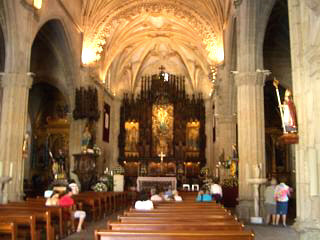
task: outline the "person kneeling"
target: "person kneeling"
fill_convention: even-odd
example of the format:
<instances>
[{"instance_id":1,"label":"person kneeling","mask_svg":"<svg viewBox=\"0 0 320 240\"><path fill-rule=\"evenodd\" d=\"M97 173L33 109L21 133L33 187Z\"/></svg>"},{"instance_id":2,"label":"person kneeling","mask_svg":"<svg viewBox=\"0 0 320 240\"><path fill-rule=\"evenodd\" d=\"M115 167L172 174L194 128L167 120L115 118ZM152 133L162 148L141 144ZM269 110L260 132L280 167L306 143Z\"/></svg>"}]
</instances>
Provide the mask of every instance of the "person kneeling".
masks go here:
<instances>
[{"instance_id":1,"label":"person kneeling","mask_svg":"<svg viewBox=\"0 0 320 240\"><path fill-rule=\"evenodd\" d=\"M72 190L69 186L68 188L67 186L66 193L63 197L61 197L59 201L59 205L63 207L70 207L74 208L75 206L74 200L71 198L73 193L72 194ZM76 210L72 212L74 218L78 218L79 220L79 222L77 228L77 232L79 232L82 230L82 226L85 218L86 216L86 212L78 210Z\"/></svg>"}]
</instances>

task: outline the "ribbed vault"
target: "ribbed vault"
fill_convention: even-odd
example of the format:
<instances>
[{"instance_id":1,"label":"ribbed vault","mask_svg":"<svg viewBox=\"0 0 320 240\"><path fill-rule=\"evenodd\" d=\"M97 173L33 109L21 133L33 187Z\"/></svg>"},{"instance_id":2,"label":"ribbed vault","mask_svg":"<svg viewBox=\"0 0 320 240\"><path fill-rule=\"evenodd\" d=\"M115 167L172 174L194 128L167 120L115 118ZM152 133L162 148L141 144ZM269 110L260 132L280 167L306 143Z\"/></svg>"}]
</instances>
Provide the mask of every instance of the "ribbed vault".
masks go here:
<instances>
[{"instance_id":1,"label":"ribbed vault","mask_svg":"<svg viewBox=\"0 0 320 240\"><path fill-rule=\"evenodd\" d=\"M117 94L126 91L136 92L139 86L140 75L157 73L159 65L164 65L169 72L186 76L188 80L188 91L200 91L208 96L211 89L211 84L207 77L209 66L223 62L223 30L230 13L232 0L204 0L200 1L186 0L162 0L130 0L126 1L114 0L107 1L103 0L85 0L83 4L83 13L82 23L84 35L82 60L84 64L95 64L99 65L101 79L108 82L108 87Z\"/></svg>"}]
</instances>

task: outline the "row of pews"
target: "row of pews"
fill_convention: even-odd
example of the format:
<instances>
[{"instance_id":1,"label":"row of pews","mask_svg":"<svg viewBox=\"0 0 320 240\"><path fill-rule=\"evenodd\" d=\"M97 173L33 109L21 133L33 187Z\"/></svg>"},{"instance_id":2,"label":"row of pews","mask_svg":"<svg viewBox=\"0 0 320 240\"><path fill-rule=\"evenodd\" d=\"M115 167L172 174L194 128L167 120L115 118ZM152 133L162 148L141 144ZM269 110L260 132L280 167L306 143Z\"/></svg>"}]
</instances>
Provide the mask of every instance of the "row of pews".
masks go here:
<instances>
[{"instance_id":1,"label":"row of pews","mask_svg":"<svg viewBox=\"0 0 320 240\"><path fill-rule=\"evenodd\" d=\"M254 236L253 232L244 229L244 225L241 223L228 211L220 205L215 203L199 203L195 202L195 195L187 194L184 198L184 202L163 202L155 204L155 209L148 211L141 211L130 208L129 210L124 212L123 216L118 216L117 221L108 221L106 228L95 230L95 240L151 240L194 240L198 239L203 240L253 240Z\"/></svg>"},{"instance_id":2,"label":"row of pews","mask_svg":"<svg viewBox=\"0 0 320 240\"><path fill-rule=\"evenodd\" d=\"M58 206L45 206L45 200L42 196L37 198L27 198L27 200L22 202L12 202L0 205L0 239L9 239L13 240L20 239L29 239L34 240L43 239L43 235L45 234L47 240L61 239L67 236L71 233L75 231L76 221L72 216L72 209ZM96 221L103 218L107 215L130 206L136 197L134 192L83 192L78 195L73 195L77 209L86 211L87 215L86 221Z\"/></svg>"}]
</instances>

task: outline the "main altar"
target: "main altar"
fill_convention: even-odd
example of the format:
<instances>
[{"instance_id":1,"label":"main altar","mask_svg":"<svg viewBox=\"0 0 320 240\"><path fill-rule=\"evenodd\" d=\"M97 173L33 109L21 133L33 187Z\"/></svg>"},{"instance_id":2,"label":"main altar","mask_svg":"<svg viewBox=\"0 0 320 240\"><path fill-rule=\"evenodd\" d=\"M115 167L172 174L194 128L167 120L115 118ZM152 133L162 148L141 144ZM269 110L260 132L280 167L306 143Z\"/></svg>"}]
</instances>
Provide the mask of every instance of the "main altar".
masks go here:
<instances>
[{"instance_id":1,"label":"main altar","mask_svg":"<svg viewBox=\"0 0 320 240\"><path fill-rule=\"evenodd\" d=\"M202 94L196 94L188 95L186 89L186 81L184 76L178 76L165 72L165 68L161 66L159 74L148 76L142 76L140 90L139 94L125 94L122 103L120 113L119 156L119 162L125 169L126 180L131 185L135 185L136 181L139 176L160 177L176 177L179 179L192 179L198 177L200 170L206 163L205 154L205 145L206 141L205 128L205 109Z\"/></svg>"},{"instance_id":2,"label":"main altar","mask_svg":"<svg viewBox=\"0 0 320 240\"><path fill-rule=\"evenodd\" d=\"M140 191L143 189L148 190L152 188L153 187L155 187L159 189L166 189L170 185L172 190L176 190L177 188L177 181L176 177L138 177L137 180L137 190Z\"/></svg>"}]
</instances>

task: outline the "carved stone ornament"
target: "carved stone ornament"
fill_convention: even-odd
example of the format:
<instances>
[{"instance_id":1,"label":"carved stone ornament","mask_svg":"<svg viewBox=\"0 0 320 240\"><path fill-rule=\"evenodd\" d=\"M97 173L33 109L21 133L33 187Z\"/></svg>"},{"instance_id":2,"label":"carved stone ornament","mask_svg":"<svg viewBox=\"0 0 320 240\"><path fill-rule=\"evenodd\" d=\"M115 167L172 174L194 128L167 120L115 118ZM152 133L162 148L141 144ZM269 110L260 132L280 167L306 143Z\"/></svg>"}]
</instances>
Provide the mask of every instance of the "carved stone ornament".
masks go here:
<instances>
[{"instance_id":1,"label":"carved stone ornament","mask_svg":"<svg viewBox=\"0 0 320 240\"><path fill-rule=\"evenodd\" d=\"M234 5L236 8L240 6L242 2L242 0L234 0Z\"/></svg>"}]
</instances>

